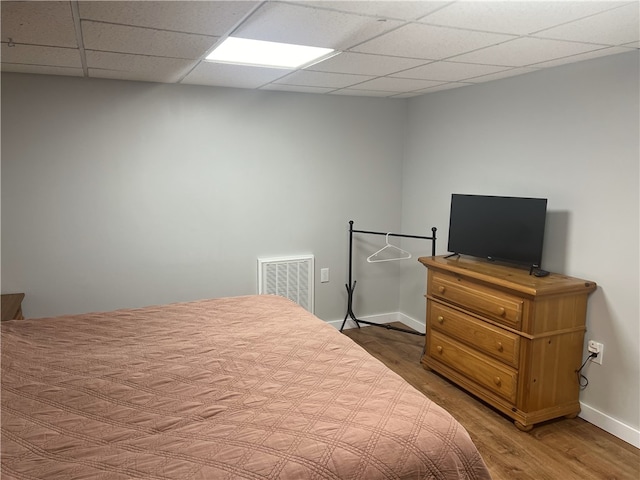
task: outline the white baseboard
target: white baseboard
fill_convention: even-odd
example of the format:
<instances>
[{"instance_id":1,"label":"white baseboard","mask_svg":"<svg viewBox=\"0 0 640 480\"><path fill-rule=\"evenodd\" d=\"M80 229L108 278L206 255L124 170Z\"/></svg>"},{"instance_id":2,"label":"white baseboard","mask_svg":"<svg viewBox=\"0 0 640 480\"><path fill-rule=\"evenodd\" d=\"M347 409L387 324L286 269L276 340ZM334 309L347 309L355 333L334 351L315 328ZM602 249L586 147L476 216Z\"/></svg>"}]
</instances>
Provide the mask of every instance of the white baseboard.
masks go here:
<instances>
[{"instance_id":1,"label":"white baseboard","mask_svg":"<svg viewBox=\"0 0 640 480\"><path fill-rule=\"evenodd\" d=\"M581 412L579 416L586 421L619 438L637 448L640 448L640 430L623 423L588 405L581 403ZM392 312L383 314L364 316L358 318L374 323L381 324L395 322L400 322L424 334L426 325L400 312ZM338 330L341 326L344 320L335 320L326 322L332 325ZM350 319L347 319L344 329L357 328L355 322ZM363 327L369 326L367 325L360 325Z\"/></svg>"},{"instance_id":2,"label":"white baseboard","mask_svg":"<svg viewBox=\"0 0 640 480\"><path fill-rule=\"evenodd\" d=\"M621 422L594 408L581 402L581 410L579 417L590 423L615 436L637 448L640 448L640 430L634 428Z\"/></svg>"},{"instance_id":3,"label":"white baseboard","mask_svg":"<svg viewBox=\"0 0 640 480\"><path fill-rule=\"evenodd\" d=\"M391 312L388 313L364 316L358 316L359 319L378 324L383 324L395 322L400 322L409 327L421 333L425 333L425 325L422 323L406 315L399 312ZM348 318L343 329L358 328L355 322ZM342 326L343 320L335 320L326 322L338 329ZM370 325L362 324L361 327L366 327Z\"/></svg>"}]
</instances>

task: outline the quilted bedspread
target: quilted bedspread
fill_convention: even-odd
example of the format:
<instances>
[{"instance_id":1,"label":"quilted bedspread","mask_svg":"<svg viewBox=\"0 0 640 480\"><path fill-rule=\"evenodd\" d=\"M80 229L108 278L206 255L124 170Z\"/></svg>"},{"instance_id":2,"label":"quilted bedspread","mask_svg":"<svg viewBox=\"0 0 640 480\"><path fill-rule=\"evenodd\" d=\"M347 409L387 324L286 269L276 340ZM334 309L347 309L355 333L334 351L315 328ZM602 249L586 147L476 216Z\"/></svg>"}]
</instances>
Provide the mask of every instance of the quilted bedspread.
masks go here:
<instances>
[{"instance_id":1,"label":"quilted bedspread","mask_svg":"<svg viewBox=\"0 0 640 480\"><path fill-rule=\"evenodd\" d=\"M487 468L465 430L456 420L345 336L289 300L274 296L247 296L44 319L2 322L1 466L3 479L289 479L489 479Z\"/></svg>"}]
</instances>

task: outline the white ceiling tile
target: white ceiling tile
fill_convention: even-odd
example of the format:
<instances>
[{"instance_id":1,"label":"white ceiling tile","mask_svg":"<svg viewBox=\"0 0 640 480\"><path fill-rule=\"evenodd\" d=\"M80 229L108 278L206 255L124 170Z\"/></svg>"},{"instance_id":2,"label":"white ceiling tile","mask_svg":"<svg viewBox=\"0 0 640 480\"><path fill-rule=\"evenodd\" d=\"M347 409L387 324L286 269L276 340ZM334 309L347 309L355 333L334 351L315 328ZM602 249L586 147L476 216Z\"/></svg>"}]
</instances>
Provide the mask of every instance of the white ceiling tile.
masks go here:
<instances>
[{"instance_id":1,"label":"white ceiling tile","mask_svg":"<svg viewBox=\"0 0 640 480\"><path fill-rule=\"evenodd\" d=\"M441 84L442 82L414 79L409 79L386 77L381 77L350 87L356 89L375 90L379 90L393 92L403 92L422 89Z\"/></svg>"},{"instance_id":2,"label":"white ceiling tile","mask_svg":"<svg viewBox=\"0 0 640 480\"><path fill-rule=\"evenodd\" d=\"M398 19L406 21L418 19L452 2L450 1L435 1L431 0L427 1L392 1L377 0L373 1L311 1L297 2L307 5L353 13L373 16L390 19Z\"/></svg>"},{"instance_id":3,"label":"white ceiling tile","mask_svg":"<svg viewBox=\"0 0 640 480\"><path fill-rule=\"evenodd\" d=\"M93 68L88 68L88 78L98 78L118 80L150 82L161 83L163 82L154 74L146 72L113 70Z\"/></svg>"},{"instance_id":4,"label":"white ceiling tile","mask_svg":"<svg viewBox=\"0 0 640 480\"><path fill-rule=\"evenodd\" d=\"M498 72L509 68L498 66L439 61L411 69L392 75L394 77L422 79L438 81L458 81L477 76Z\"/></svg>"},{"instance_id":5,"label":"white ceiling tile","mask_svg":"<svg viewBox=\"0 0 640 480\"><path fill-rule=\"evenodd\" d=\"M420 91L416 91L414 92L410 92L393 95L388 98L399 99L410 98L424 95L424 93Z\"/></svg>"},{"instance_id":6,"label":"white ceiling tile","mask_svg":"<svg viewBox=\"0 0 640 480\"><path fill-rule=\"evenodd\" d=\"M344 52L329 59L311 66L306 70L320 71L338 73L347 73L380 76L386 75L423 64L424 60L410 59L406 58L365 54L350 52Z\"/></svg>"},{"instance_id":7,"label":"white ceiling tile","mask_svg":"<svg viewBox=\"0 0 640 480\"><path fill-rule=\"evenodd\" d=\"M465 52L513 39L513 36L493 34L417 24L409 24L356 47L352 50L358 52L436 60L442 59Z\"/></svg>"},{"instance_id":8,"label":"white ceiling tile","mask_svg":"<svg viewBox=\"0 0 640 480\"><path fill-rule=\"evenodd\" d=\"M639 41L631 42L620 46L622 46L630 48L633 48L640 49L640 39Z\"/></svg>"},{"instance_id":9,"label":"white ceiling tile","mask_svg":"<svg viewBox=\"0 0 640 480\"><path fill-rule=\"evenodd\" d=\"M465 81L472 83L481 83L489 81L520 75L534 72L540 69L525 67L521 67L519 68L515 68L492 74L487 75L479 76L475 78L468 79Z\"/></svg>"},{"instance_id":10,"label":"white ceiling tile","mask_svg":"<svg viewBox=\"0 0 640 480\"><path fill-rule=\"evenodd\" d=\"M22 64L12 64L3 62L1 68L2 72L24 73L35 74L54 75L71 76L82 77L84 74L82 68L75 68L51 66L32 65Z\"/></svg>"},{"instance_id":11,"label":"white ceiling tile","mask_svg":"<svg viewBox=\"0 0 640 480\"><path fill-rule=\"evenodd\" d=\"M298 5L278 3L267 3L249 18L233 35L238 37L270 41L283 42L343 50L401 24L401 22L391 20L384 22L380 22L373 18L341 13Z\"/></svg>"},{"instance_id":12,"label":"white ceiling tile","mask_svg":"<svg viewBox=\"0 0 640 480\"><path fill-rule=\"evenodd\" d=\"M180 83L201 85L224 86L242 88L258 88L287 74L288 70L236 65L223 64L211 62L201 62L196 68L187 75Z\"/></svg>"},{"instance_id":13,"label":"white ceiling tile","mask_svg":"<svg viewBox=\"0 0 640 480\"><path fill-rule=\"evenodd\" d=\"M505 43L455 57L455 61L515 67L525 66L598 49L603 47L596 45L525 37Z\"/></svg>"},{"instance_id":14,"label":"white ceiling tile","mask_svg":"<svg viewBox=\"0 0 640 480\"><path fill-rule=\"evenodd\" d=\"M439 25L502 33L525 35L612 8L626 2L596 1L559 1L462 1L456 2L423 18L421 22Z\"/></svg>"},{"instance_id":15,"label":"white ceiling tile","mask_svg":"<svg viewBox=\"0 0 640 480\"><path fill-rule=\"evenodd\" d=\"M3 42L1 51L2 61L8 63L14 63L31 64L45 66L53 66L82 68L81 57L78 49L70 48L39 46L17 44L11 47Z\"/></svg>"},{"instance_id":16,"label":"white ceiling tile","mask_svg":"<svg viewBox=\"0 0 640 480\"><path fill-rule=\"evenodd\" d=\"M141 54L154 56L195 59L202 57L214 44L218 38L200 35L179 33L145 28L133 27L89 21L82 21L82 27L85 49L125 53Z\"/></svg>"},{"instance_id":17,"label":"white ceiling tile","mask_svg":"<svg viewBox=\"0 0 640 480\"><path fill-rule=\"evenodd\" d=\"M260 88L260 90L283 91L305 93L326 93L330 92L335 89L328 87L319 87L305 86L295 85L273 84L269 84Z\"/></svg>"},{"instance_id":18,"label":"white ceiling tile","mask_svg":"<svg viewBox=\"0 0 640 480\"><path fill-rule=\"evenodd\" d=\"M129 75L129 79L133 76L137 80L146 79L157 82L172 83L179 81L196 63L192 60L169 58L155 57L107 52L91 51L87 51L86 54L87 65L90 70L90 76L94 76L101 71L105 71L114 72L107 75L114 75L118 72ZM115 78L111 76L107 78ZM100 74L97 76L104 76Z\"/></svg>"},{"instance_id":19,"label":"white ceiling tile","mask_svg":"<svg viewBox=\"0 0 640 480\"><path fill-rule=\"evenodd\" d=\"M330 93L333 95L362 96L381 97L388 97L394 94L392 92L386 91L370 90L345 88L343 89L335 90Z\"/></svg>"},{"instance_id":20,"label":"white ceiling tile","mask_svg":"<svg viewBox=\"0 0 640 480\"><path fill-rule=\"evenodd\" d=\"M539 32L536 36L540 37L575 41L592 42L595 35L598 43L610 45L620 45L640 40L640 1L631 4L560 26Z\"/></svg>"},{"instance_id":21,"label":"white ceiling tile","mask_svg":"<svg viewBox=\"0 0 640 480\"><path fill-rule=\"evenodd\" d=\"M438 91L447 90L473 85L472 83L460 82L452 82L432 87L419 91L422 93L429 93Z\"/></svg>"},{"instance_id":22,"label":"white ceiling tile","mask_svg":"<svg viewBox=\"0 0 640 480\"><path fill-rule=\"evenodd\" d=\"M576 62L609 55L613 55L621 53L626 53L635 50L630 48L620 47L608 47L601 49L581 54L565 57L555 60L534 64L533 67L538 68L545 68L557 66Z\"/></svg>"},{"instance_id":23,"label":"white ceiling tile","mask_svg":"<svg viewBox=\"0 0 640 480\"><path fill-rule=\"evenodd\" d=\"M338 73L316 72L312 71L303 70L296 71L274 82L280 84L327 87L338 88L346 87L369 80L374 77L361 75L354 75Z\"/></svg>"},{"instance_id":24,"label":"white ceiling tile","mask_svg":"<svg viewBox=\"0 0 640 480\"><path fill-rule=\"evenodd\" d=\"M255 1L107 1L80 1L79 6L80 18L98 21L190 33L196 33L213 36L223 36L246 15L260 3Z\"/></svg>"},{"instance_id":25,"label":"white ceiling tile","mask_svg":"<svg viewBox=\"0 0 640 480\"><path fill-rule=\"evenodd\" d=\"M75 29L71 10L70 1L48 1L44 2L38 1L34 2L22 1L0 1L1 13L1 25L2 41L6 41L10 38L16 43L22 43L49 46L77 47L76 42Z\"/></svg>"}]
</instances>

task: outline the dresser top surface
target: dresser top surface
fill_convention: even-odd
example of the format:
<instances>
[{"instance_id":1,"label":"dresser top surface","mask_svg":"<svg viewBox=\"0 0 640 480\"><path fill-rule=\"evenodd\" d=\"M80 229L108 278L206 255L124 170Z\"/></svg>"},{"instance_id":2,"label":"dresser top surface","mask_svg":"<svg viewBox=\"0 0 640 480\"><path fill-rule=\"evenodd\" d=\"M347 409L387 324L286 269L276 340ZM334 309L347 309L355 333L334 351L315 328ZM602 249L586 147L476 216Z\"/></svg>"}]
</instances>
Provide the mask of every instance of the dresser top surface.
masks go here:
<instances>
[{"instance_id":1,"label":"dresser top surface","mask_svg":"<svg viewBox=\"0 0 640 480\"><path fill-rule=\"evenodd\" d=\"M595 290L597 286L595 282L553 273L545 277L538 277L529 274L529 270L521 268L492 263L486 260L461 257L455 257L447 258L442 256L434 257L421 257L417 259L425 266L430 269L445 271L531 296L538 296L571 293L589 293Z\"/></svg>"}]
</instances>

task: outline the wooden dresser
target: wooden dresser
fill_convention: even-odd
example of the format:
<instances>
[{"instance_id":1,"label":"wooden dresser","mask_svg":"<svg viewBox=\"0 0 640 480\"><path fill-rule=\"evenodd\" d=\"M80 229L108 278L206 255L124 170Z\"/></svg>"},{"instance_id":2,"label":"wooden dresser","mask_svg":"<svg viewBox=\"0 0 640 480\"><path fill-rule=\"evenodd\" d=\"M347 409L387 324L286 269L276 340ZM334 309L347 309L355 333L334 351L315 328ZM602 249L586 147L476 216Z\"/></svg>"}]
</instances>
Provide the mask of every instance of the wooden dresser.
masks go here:
<instances>
[{"instance_id":1,"label":"wooden dresser","mask_svg":"<svg viewBox=\"0 0 640 480\"><path fill-rule=\"evenodd\" d=\"M588 295L597 288L594 282L553 274L546 277L535 277L527 270L466 258L422 257L418 260L427 267L426 349L421 363L444 376L512 418L519 429L527 432L537 423L562 416L573 417L579 413L579 383L576 371L582 363L582 358Z\"/></svg>"}]
</instances>

